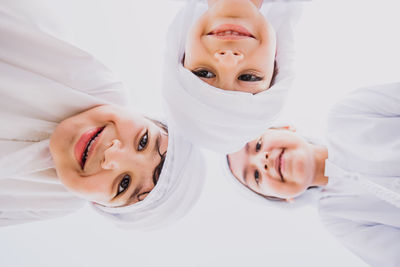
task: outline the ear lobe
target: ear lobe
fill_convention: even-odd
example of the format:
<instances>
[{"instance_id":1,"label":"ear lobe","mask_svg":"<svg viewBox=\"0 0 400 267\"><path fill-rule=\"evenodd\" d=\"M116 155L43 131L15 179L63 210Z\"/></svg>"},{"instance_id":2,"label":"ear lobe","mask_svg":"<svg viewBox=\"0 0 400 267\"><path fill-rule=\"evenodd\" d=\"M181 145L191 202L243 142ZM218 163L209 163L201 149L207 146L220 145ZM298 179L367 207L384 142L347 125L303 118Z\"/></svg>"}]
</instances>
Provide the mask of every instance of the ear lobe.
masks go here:
<instances>
[{"instance_id":1,"label":"ear lobe","mask_svg":"<svg viewBox=\"0 0 400 267\"><path fill-rule=\"evenodd\" d=\"M294 203L294 199L292 198L286 198L286 202L290 203Z\"/></svg>"},{"instance_id":2,"label":"ear lobe","mask_svg":"<svg viewBox=\"0 0 400 267\"><path fill-rule=\"evenodd\" d=\"M279 127L282 129L287 130L294 132L296 132L296 130L294 126L288 125L286 126Z\"/></svg>"},{"instance_id":3,"label":"ear lobe","mask_svg":"<svg viewBox=\"0 0 400 267\"><path fill-rule=\"evenodd\" d=\"M261 8L263 1L264 0L251 0L255 6L259 9Z\"/></svg>"}]
</instances>

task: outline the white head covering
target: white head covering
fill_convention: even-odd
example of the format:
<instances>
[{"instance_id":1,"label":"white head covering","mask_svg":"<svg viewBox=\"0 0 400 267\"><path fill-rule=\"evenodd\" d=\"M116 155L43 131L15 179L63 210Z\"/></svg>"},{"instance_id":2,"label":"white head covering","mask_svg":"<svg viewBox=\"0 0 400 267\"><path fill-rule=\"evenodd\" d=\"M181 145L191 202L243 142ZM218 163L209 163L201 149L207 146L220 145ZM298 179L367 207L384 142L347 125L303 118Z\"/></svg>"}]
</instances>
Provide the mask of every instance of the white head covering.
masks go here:
<instances>
[{"instance_id":1,"label":"white head covering","mask_svg":"<svg viewBox=\"0 0 400 267\"><path fill-rule=\"evenodd\" d=\"M183 135L195 143L215 151L225 153L233 152L239 149L249 140L253 139L262 133L276 117L282 107L285 97L293 79L293 70L292 66L294 50L293 35L293 25L298 19L300 12L299 3L264 3L262 10L276 31L277 37L276 74L274 83L270 89L254 95L245 92L227 91L208 85L182 66L186 36L189 28L206 9L206 5L191 0L177 16L170 27L167 40L167 47L164 73L163 96L167 113L172 122Z\"/></svg>"},{"instance_id":2,"label":"white head covering","mask_svg":"<svg viewBox=\"0 0 400 267\"><path fill-rule=\"evenodd\" d=\"M199 197L204 184L205 172L204 158L201 151L183 137L176 133L169 131L169 135L168 148L165 161L157 184L144 200L129 206L117 208L105 207L98 204L93 204L95 210L115 222L119 226L136 230L151 229L165 225L183 216L195 203Z\"/></svg>"}]
</instances>

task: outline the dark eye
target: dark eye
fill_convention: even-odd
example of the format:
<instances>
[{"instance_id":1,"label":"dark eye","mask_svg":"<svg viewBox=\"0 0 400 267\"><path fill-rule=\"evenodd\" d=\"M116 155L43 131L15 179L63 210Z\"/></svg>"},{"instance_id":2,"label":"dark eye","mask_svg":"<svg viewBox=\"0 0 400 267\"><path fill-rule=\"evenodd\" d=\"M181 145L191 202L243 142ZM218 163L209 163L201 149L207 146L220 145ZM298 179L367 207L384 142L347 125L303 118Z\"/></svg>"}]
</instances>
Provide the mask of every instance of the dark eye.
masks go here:
<instances>
[{"instance_id":1,"label":"dark eye","mask_svg":"<svg viewBox=\"0 0 400 267\"><path fill-rule=\"evenodd\" d=\"M192 73L199 77L208 79L216 77L215 76L215 74L207 70L203 69L199 70L196 70L192 71Z\"/></svg>"},{"instance_id":2,"label":"dark eye","mask_svg":"<svg viewBox=\"0 0 400 267\"><path fill-rule=\"evenodd\" d=\"M259 152L260 148L261 150L262 143L262 139L259 139L257 143L256 144L256 152Z\"/></svg>"},{"instance_id":3,"label":"dark eye","mask_svg":"<svg viewBox=\"0 0 400 267\"><path fill-rule=\"evenodd\" d=\"M148 142L148 133L146 130L146 132L141 138L139 142L138 149L138 151L142 151L146 146Z\"/></svg>"},{"instance_id":4,"label":"dark eye","mask_svg":"<svg viewBox=\"0 0 400 267\"><path fill-rule=\"evenodd\" d=\"M121 181L118 187L117 194L118 195L124 192L129 186L131 179L130 175L126 174Z\"/></svg>"},{"instance_id":5,"label":"dark eye","mask_svg":"<svg viewBox=\"0 0 400 267\"><path fill-rule=\"evenodd\" d=\"M259 182L260 174L258 170L255 170L254 175L256 183L259 184Z\"/></svg>"},{"instance_id":6,"label":"dark eye","mask_svg":"<svg viewBox=\"0 0 400 267\"><path fill-rule=\"evenodd\" d=\"M260 81L264 78L255 75L249 74L243 74L239 76L238 79L239 80L249 82L253 82Z\"/></svg>"}]
</instances>

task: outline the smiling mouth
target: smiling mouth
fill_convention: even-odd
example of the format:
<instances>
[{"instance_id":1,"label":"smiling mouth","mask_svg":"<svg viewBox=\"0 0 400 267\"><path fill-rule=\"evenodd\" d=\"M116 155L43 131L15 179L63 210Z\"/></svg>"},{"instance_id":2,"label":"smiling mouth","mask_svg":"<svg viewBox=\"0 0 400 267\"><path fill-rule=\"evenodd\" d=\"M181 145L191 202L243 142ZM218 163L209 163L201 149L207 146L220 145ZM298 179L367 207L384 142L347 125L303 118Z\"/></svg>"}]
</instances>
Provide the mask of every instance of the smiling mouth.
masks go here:
<instances>
[{"instance_id":1,"label":"smiling mouth","mask_svg":"<svg viewBox=\"0 0 400 267\"><path fill-rule=\"evenodd\" d=\"M280 176L282 182L286 182L285 181L283 177L282 170L282 166L283 162L282 157L285 149L282 149L282 150L278 157L277 158L276 162L277 170Z\"/></svg>"},{"instance_id":2,"label":"smiling mouth","mask_svg":"<svg viewBox=\"0 0 400 267\"><path fill-rule=\"evenodd\" d=\"M247 38L255 38L247 29L243 27L238 25L229 24L225 24L217 27L207 34L221 39L231 39L233 40Z\"/></svg>"},{"instance_id":3,"label":"smiling mouth","mask_svg":"<svg viewBox=\"0 0 400 267\"><path fill-rule=\"evenodd\" d=\"M98 139L96 138L101 134L105 127L101 127L93 129L92 129L82 134L81 138L78 141L75 147L75 155L83 171L85 164L87 160L94 148L95 143Z\"/></svg>"}]
</instances>

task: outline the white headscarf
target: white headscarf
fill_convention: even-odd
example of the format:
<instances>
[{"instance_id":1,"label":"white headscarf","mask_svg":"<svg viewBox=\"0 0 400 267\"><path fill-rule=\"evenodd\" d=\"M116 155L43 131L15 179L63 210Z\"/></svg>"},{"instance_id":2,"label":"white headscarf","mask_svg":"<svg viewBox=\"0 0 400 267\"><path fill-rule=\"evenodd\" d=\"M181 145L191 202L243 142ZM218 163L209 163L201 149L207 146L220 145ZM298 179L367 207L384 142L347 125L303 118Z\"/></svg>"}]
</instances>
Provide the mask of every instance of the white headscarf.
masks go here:
<instances>
[{"instance_id":1,"label":"white headscarf","mask_svg":"<svg viewBox=\"0 0 400 267\"><path fill-rule=\"evenodd\" d=\"M119 226L124 228L139 229L151 229L163 226L183 216L195 203L199 197L204 184L205 172L204 158L200 150L177 133L169 131L169 135L168 148L164 165L162 169L160 177L157 184L144 200L129 206L117 208L106 207L96 204L93 205L96 211L113 220Z\"/></svg>"},{"instance_id":2,"label":"white headscarf","mask_svg":"<svg viewBox=\"0 0 400 267\"><path fill-rule=\"evenodd\" d=\"M271 122L276 118L282 106L293 79L293 58L294 52L293 27L299 16L301 8L300 3L264 3L262 11L275 29L277 37L276 74L274 84L267 90L255 95L243 92L227 91L208 85L182 66L186 36L190 27L207 8L204 4L191 0L177 16L170 27L167 40L167 47L164 71L163 96L167 113L172 122L183 135L195 143L217 152L228 153L239 150L247 141L255 138L270 126Z\"/></svg>"}]
</instances>

